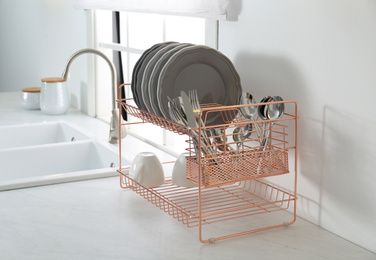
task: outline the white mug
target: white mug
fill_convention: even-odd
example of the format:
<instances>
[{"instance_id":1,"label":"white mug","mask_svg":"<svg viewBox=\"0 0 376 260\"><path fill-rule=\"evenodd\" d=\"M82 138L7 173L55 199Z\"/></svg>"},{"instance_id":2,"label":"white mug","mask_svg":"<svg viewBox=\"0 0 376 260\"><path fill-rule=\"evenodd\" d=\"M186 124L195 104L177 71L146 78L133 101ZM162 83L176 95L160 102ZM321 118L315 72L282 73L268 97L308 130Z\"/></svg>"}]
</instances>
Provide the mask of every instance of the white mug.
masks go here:
<instances>
[{"instance_id":1,"label":"white mug","mask_svg":"<svg viewBox=\"0 0 376 260\"><path fill-rule=\"evenodd\" d=\"M131 167L129 172L131 177L136 181L147 188L157 187L163 184L165 179L163 168L161 163L155 154L150 152L143 152L138 154L132 162Z\"/></svg>"},{"instance_id":2,"label":"white mug","mask_svg":"<svg viewBox=\"0 0 376 260\"><path fill-rule=\"evenodd\" d=\"M195 184L186 179L186 158L188 155L188 153L182 153L178 158L175 163L172 172L172 183L177 186L185 187L189 187L189 188L193 187L197 187L198 185Z\"/></svg>"}]
</instances>

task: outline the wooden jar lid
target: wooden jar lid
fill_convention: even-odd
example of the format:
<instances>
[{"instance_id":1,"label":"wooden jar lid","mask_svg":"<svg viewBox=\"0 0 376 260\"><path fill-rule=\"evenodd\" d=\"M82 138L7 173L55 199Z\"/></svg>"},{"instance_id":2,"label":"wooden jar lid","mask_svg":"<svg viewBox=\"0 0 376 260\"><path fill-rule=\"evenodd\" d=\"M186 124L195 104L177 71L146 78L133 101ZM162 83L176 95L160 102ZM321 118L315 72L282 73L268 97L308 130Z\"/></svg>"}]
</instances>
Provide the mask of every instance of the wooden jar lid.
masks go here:
<instances>
[{"instance_id":1,"label":"wooden jar lid","mask_svg":"<svg viewBox=\"0 0 376 260\"><path fill-rule=\"evenodd\" d=\"M38 93L42 90L41 89L40 87L27 87L29 88L24 88L23 87L22 92L34 93Z\"/></svg>"},{"instance_id":2,"label":"wooden jar lid","mask_svg":"<svg viewBox=\"0 0 376 260\"><path fill-rule=\"evenodd\" d=\"M66 80L60 77L48 77L46 78L42 78L41 80L42 82L51 83L61 82L65 82Z\"/></svg>"}]
</instances>

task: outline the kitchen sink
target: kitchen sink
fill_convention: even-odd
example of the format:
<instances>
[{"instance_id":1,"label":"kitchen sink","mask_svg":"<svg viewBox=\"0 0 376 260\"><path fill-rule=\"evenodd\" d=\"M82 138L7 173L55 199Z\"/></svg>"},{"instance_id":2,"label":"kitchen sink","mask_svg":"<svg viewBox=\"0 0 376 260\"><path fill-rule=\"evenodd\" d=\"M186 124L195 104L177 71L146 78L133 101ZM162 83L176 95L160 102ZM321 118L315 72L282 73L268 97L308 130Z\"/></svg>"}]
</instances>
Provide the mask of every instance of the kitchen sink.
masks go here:
<instances>
[{"instance_id":1,"label":"kitchen sink","mask_svg":"<svg viewBox=\"0 0 376 260\"><path fill-rule=\"evenodd\" d=\"M106 177L118 176L117 168L119 168L119 162L118 147L111 144L102 142L96 138L90 138L90 136L79 130L80 128L69 122L61 121L51 121L31 124L0 126L0 191L44 185L83 180ZM128 165L129 163L123 160L121 165Z\"/></svg>"},{"instance_id":2,"label":"kitchen sink","mask_svg":"<svg viewBox=\"0 0 376 260\"><path fill-rule=\"evenodd\" d=\"M54 144L50 145L32 146L0 150L0 190L6 190L36 186L96 178L118 176L117 170L119 158L116 152L98 143L89 140L79 142ZM126 161L121 162L126 166Z\"/></svg>"},{"instance_id":3,"label":"kitchen sink","mask_svg":"<svg viewBox=\"0 0 376 260\"><path fill-rule=\"evenodd\" d=\"M34 124L16 125L4 126L0 127L0 150L5 149L19 147L23 147L39 145L56 143L77 141L84 140L88 140L89 138L81 132L77 130L73 127L64 122L52 122L48 123L40 123Z\"/></svg>"}]
</instances>

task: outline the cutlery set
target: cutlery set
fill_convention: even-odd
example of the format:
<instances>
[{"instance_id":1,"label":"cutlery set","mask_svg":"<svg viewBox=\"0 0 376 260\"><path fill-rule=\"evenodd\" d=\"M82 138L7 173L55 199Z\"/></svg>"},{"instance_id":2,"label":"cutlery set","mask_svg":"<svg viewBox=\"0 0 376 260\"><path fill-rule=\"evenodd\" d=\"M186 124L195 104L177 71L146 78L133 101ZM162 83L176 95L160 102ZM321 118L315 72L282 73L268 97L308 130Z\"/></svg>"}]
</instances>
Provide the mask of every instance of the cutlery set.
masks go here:
<instances>
[{"instance_id":1,"label":"cutlery set","mask_svg":"<svg viewBox=\"0 0 376 260\"><path fill-rule=\"evenodd\" d=\"M173 99L168 97L168 107L170 118L177 123L186 126L192 139L196 155L196 160L202 154L212 159L215 163L219 153L226 151L236 154L240 154L242 150L242 145L249 139L254 131L258 137L251 140L258 140L259 146L254 148L263 151L273 149L270 143L270 132L275 123L275 120L282 118L284 114L284 103L280 103L284 100L279 96L270 96L264 97L257 106L255 100L251 94L247 92L242 94L239 99L240 106L239 107L240 112L243 117L252 121L252 123L248 123L243 126L240 124L233 129L228 129L216 127L206 128L201 115L201 107L196 89L188 90L188 96L185 91L181 91L180 96ZM229 135L233 138L234 143L227 141ZM232 130L232 134L226 134L226 129L227 132ZM235 143L235 149L230 145ZM198 151L199 147L201 147L201 151ZM201 131L199 129L200 125Z\"/></svg>"}]
</instances>

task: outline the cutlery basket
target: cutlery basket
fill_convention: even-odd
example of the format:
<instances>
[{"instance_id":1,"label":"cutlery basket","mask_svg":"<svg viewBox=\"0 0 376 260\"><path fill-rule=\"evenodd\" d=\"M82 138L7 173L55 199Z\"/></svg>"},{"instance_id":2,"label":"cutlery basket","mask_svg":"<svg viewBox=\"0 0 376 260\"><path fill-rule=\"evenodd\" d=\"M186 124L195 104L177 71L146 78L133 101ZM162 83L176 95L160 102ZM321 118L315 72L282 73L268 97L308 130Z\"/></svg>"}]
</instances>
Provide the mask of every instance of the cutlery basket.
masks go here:
<instances>
[{"instance_id":1,"label":"cutlery basket","mask_svg":"<svg viewBox=\"0 0 376 260\"><path fill-rule=\"evenodd\" d=\"M165 184L154 188L147 188L133 179L126 173L129 167L121 167L121 159L119 170L121 187L132 190L189 227L197 226L199 230L199 238L201 242L208 242L283 226L294 223L296 218L297 142L297 105L295 101L284 101L276 103L284 103L286 108L283 118L271 120L263 120L257 117L250 119L243 117L239 110L243 106L256 106L265 104L240 105L227 107L214 104L203 105L199 117L197 128L191 128L142 110L132 105L132 99L118 100L119 108L130 116L138 118L138 122L125 122L120 125L140 123L151 123L173 132L187 136L187 179L198 186L194 188L179 187L173 184L170 177L166 177ZM290 172L293 173L292 183L293 191L288 191L268 182L271 176L282 176ZM234 223L234 229L228 227L223 230L232 234L222 234L213 236L208 239L203 238L203 226L213 226L214 233L223 229L223 222ZM234 138L234 130L238 128L244 129L249 123L254 127L242 132L248 137L239 139ZM261 216L262 224L269 217L275 217L272 222L258 226L250 218ZM278 213L283 212L288 214L287 220L280 223L281 219ZM214 129L221 129L221 135L210 134ZM122 155L122 141L119 145L120 159ZM244 224L244 228L239 228L239 224Z\"/></svg>"},{"instance_id":2,"label":"cutlery basket","mask_svg":"<svg viewBox=\"0 0 376 260\"><path fill-rule=\"evenodd\" d=\"M205 187L244 180L252 178L261 178L289 173L289 150L291 150L288 141L289 137L288 135L290 122L295 120L295 116L287 112L283 119L265 121L255 120L252 121L243 117L238 109L242 106L222 107L211 106L203 109L201 124L197 131L199 134L191 135L192 131L188 131L189 141L189 146L188 150L190 155L187 159L187 179L196 184L200 184ZM210 114L220 114L222 124L213 126L205 126ZM235 129L247 129L241 132L243 136L247 135L247 138L235 138ZM222 129L221 134L212 135L213 129ZM222 142L211 141L220 138ZM196 141L197 135L200 137L200 142ZM247 125L253 125L253 127L244 128Z\"/></svg>"},{"instance_id":3,"label":"cutlery basket","mask_svg":"<svg viewBox=\"0 0 376 260\"><path fill-rule=\"evenodd\" d=\"M224 183L233 182L250 179L251 178L258 178L276 175L284 174L289 172L288 163L288 150L274 150L272 151L266 151L258 153L250 151L242 152L236 155L224 155L220 157L215 161L202 159L201 164L202 169L201 178L199 173L200 163L196 158L191 156L187 158L187 179L196 184L200 182L202 186L208 187L213 186L220 185Z\"/></svg>"}]
</instances>

